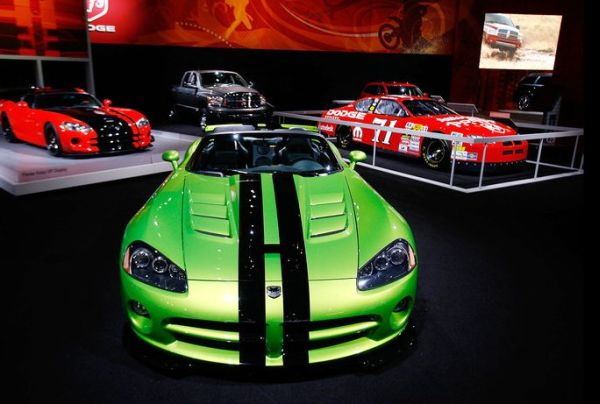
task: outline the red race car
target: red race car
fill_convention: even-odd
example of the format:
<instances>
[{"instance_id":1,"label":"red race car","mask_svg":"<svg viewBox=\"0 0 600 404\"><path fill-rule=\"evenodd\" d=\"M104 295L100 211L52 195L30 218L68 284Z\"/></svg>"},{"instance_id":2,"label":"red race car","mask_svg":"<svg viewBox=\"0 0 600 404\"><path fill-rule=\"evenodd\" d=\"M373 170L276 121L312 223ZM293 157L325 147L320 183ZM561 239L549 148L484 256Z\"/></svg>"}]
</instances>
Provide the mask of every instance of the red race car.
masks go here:
<instances>
[{"instance_id":1,"label":"red race car","mask_svg":"<svg viewBox=\"0 0 600 404\"><path fill-rule=\"evenodd\" d=\"M8 101L0 101L0 125L5 136L9 142L21 141L46 148L54 156L116 153L141 150L149 148L153 140L149 121L143 114L131 109L111 107L111 100L105 100L101 103L96 97L80 89L64 90L43 88L29 91L18 102Z\"/></svg>"},{"instance_id":2,"label":"red race car","mask_svg":"<svg viewBox=\"0 0 600 404\"><path fill-rule=\"evenodd\" d=\"M396 128L404 128L417 131L434 132L458 136L477 136L481 137L514 136L517 132L509 126L491 120L460 115L444 105L428 97L383 96L362 98L346 106L328 110L321 117L336 120L377 125ZM378 148L401 153L408 156L421 157L430 168L441 168L447 166L451 159L452 143L448 141L418 136L364 128L320 122L318 126L321 133L330 137L336 137L339 147L348 148L352 141L369 145L376 143ZM486 166L508 166L524 162L527 156L528 145L527 141L508 141L488 144L485 160ZM457 162L472 166L482 162L484 145L459 142L454 145L454 157Z\"/></svg>"}]
</instances>

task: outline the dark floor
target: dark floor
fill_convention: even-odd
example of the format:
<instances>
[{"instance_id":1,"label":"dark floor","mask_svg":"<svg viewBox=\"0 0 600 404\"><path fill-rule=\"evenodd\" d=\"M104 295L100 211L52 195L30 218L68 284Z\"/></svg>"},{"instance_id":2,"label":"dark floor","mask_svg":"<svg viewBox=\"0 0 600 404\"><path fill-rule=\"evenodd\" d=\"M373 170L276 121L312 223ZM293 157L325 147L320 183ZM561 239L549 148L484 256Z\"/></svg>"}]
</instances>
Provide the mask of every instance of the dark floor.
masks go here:
<instances>
[{"instance_id":1,"label":"dark floor","mask_svg":"<svg viewBox=\"0 0 600 404\"><path fill-rule=\"evenodd\" d=\"M472 195L466 195L362 169L363 176L409 220L415 234L421 262L416 320L417 326L417 346L409 355L370 374L342 366L330 374L291 376L286 382L250 381L200 368L186 376L177 378L161 373L132 357L123 346L124 316L120 308L117 259L121 235L126 223L166 175L154 176L16 198L0 191L2 248L4 285L1 302L4 308L3 345L8 352L4 366L15 378L3 382L15 388L23 401L158 403L199 402L260 402L277 403L310 402L501 403L557 401L583 402L583 220L583 176Z\"/></svg>"}]
</instances>

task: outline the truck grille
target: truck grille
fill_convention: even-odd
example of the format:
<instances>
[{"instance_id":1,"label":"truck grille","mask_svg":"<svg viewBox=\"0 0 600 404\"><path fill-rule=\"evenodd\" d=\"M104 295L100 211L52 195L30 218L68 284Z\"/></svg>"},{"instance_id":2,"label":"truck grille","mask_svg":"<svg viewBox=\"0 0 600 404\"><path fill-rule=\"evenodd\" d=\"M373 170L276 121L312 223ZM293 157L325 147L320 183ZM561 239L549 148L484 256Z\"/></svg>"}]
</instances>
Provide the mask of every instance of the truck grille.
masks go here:
<instances>
[{"instance_id":1,"label":"truck grille","mask_svg":"<svg viewBox=\"0 0 600 404\"><path fill-rule=\"evenodd\" d=\"M256 108L260 107L260 95L256 93L246 92L239 92L235 93L227 94L224 99L224 106L230 108Z\"/></svg>"},{"instance_id":2,"label":"truck grille","mask_svg":"<svg viewBox=\"0 0 600 404\"><path fill-rule=\"evenodd\" d=\"M514 40L518 39L518 35L515 31L511 31L506 29L499 29L498 34L499 37L503 38L514 39Z\"/></svg>"}]
</instances>

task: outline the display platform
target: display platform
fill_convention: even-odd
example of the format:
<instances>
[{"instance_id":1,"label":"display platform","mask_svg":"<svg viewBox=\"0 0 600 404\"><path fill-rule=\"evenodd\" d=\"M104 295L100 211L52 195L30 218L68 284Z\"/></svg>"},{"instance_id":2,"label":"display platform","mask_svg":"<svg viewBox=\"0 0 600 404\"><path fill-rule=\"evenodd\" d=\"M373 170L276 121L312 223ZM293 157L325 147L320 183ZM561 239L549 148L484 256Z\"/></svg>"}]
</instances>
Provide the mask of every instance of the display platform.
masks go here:
<instances>
[{"instance_id":1,"label":"display platform","mask_svg":"<svg viewBox=\"0 0 600 404\"><path fill-rule=\"evenodd\" d=\"M171 171L171 165L161 159L161 155L165 150L174 149L183 154L187 148L198 137L189 135L159 130L152 130L155 140L151 149L146 151L113 156L87 157L51 157L45 149L22 143L10 143L0 136L0 187L13 195L23 195L121 179L163 172Z\"/></svg>"}]
</instances>

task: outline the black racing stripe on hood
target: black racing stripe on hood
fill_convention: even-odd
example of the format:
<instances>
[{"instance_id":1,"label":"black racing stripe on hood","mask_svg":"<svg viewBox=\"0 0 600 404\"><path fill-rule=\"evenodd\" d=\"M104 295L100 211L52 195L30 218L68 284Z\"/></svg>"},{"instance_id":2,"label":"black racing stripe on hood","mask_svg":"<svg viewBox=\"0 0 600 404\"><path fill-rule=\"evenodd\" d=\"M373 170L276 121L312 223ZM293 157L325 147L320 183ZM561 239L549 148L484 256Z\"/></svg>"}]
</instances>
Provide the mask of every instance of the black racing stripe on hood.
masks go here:
<instances>
[{"instance_id":1,"label":"black racing stripe on hood","mask_svg":"<svg viewBox=\"0 0 600 404\"><path fill-rule=\"evenodd\" d=\"M238 309L240 328L240 363L254 365L265 365L266 312L265 305L265 262L263 250L264 234L262 195L262 189L260 175L242 174L240 178L239 193L239 250L238 263L239 279L238 283L239 303Z\"/></svg>"},{"instance_id":2,"label":"black racing stripe on hood","mask_svg":"<svg viewBox=\"0 0 600 404\"><path fill-rule=\"evenodd\" d=\"M293 174L287 173L274 173L273 179L277 209L281 254L284 320L283 359L285 366L295 366L308 364L308 340L309 335L307 325L310 319L310 304L308 274L301 215Z\"/></svg>"},{"instance_id":3,"label":"black racing stripe on hood","mask_svg":"<svg viewBox=\"0 0 600 404\"><path fill-rule=\"evenodd\" d=\"M52 110L63 115L69 116L86 123L97 132L100 131L101 127L107 123L115 123L122 122L130 131L128 121L131 121L130 117L126 120L120 117L121 114L116 114L115 111L106 112L105 110L93 108L60 108L62 109Z\"/></svg>"}]
</instances>

